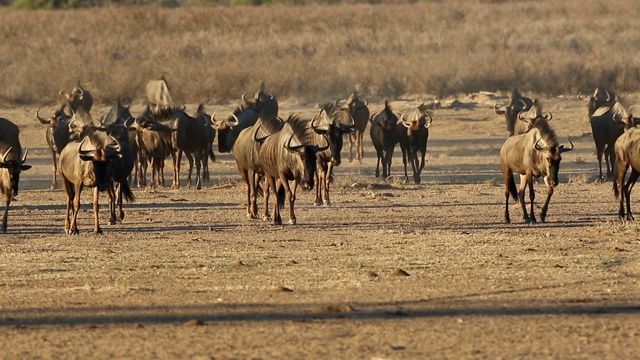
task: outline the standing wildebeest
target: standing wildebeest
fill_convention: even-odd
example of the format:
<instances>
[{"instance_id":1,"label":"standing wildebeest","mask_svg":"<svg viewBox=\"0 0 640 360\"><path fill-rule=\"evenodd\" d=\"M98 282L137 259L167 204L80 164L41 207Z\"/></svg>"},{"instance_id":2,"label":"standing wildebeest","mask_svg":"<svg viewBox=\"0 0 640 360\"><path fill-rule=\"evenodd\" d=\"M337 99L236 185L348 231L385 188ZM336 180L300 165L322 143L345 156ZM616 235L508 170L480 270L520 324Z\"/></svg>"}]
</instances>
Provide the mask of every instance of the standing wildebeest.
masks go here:
<instances>
[{"instance_id":1,"label":"standing wildebeest","mask_svg":"<svg viewBox=\"0 0 640 360\"><path fill-rule=\"evenodd\" d=\"M523 111L527 111L533 106L533 100L530 98L522 96L518 90L514 88L509 103L505 105L496 103L494 106L495 112L500 115L505 115L506 123L506 129L510 136L516 135L520 134L516 130L517 116Z\"/></svg>"},{"instance_id":2,"label":"standing wildebeest","mask_svg":"<svg viewBox=\"0 0 640 360\"><path fill-rule=\"evenodd\" d=\"M60 173L67 200L67 211L65 221L65 230L67 234L74 235L79 233L77 226L77 217L80 207L81 190L85 187L94 187L93 207L94 213L94 233L103 234L99 224L98 212L99 208L99 192L107 190L112 186L109 175L109 163L115 159L121 157L119 142L99 130L85 137L80 141L71 142L65 147L60 155Z\"/></svg>"},{"instance_id":3,"label":"standing wildebeest","mask_svg":"<svg viewBox=\"0 0 640 360\"><path fill-rule=\"evenodd\" d=\"M165 186L164 169L164 162L166 158L171 152L171 134L174 130L165 125L154 121L149 111L145 111L140 117L136 118L133 125L137 132L137 140L140 151L139 158L139 167L140 171L138 179L138 187L146 186L146 172L147 158L151 166L151 180L149 186L152 188L158 185Z\"/></svg>"},{"instance_id":4,"label":"standing wildebeest","mask_svg":"<svg viewBox=\"0 0 640 360\"><path fill-rule=\"evenodd\" d=\"M80 81L78 81L76 85L70 93L64 93L63 90L60 90L60 95L64 96L67 101L69 108L73 113L77 112L82 109L89 114L93 104L93 99L91 93L80 85Z\"/></svg>"},{"instance_id":5,"label":"standing wildebeest","mask_svg":"<svg viewBox=\"0 0 640 360\"><path fill-rule=\"evenodd\" d=\"M432 123L433 119L428 112L428 105L423 103L410 112L401 116L400 122L397 126L399 141L402 153L405 177L405 181L408 181L407 166L407 159L412 166L414 183L419 184L421 183L420 175L425 165L425 158L429 132L428 128ZM420 159L418 159L418 152L420 152Z\"/></svg>"},{"instance_id":6,"label":"standing wildebeest","mask_svg":"<svg viewBox=\"0 0 640 360\"><path fill-rule=\"evenodd\" d=\"M246 99L246 92L242 97L244 104L237 107L230 115L227 120L213 122L214 126L217 130L218 140L218 151L221 153L227 153L231 151L236 140L239 134L242 130L255 124L259 117L268 118L272 118L277 117L279 107L277 101L273 95L268 95L260 90L256 95L254 99Z\"/></svg>"},{"instance_id":7,"label":"standing wildebeest","mask_svg":"<svg viewBox=\"0 0 640 360\"><path fill-rule=\"evenodd\" d=\"M13 123L5 118L0 118L0 190L5 197L5 209L2 220L2 231L6 234L8 211L13 196L17 196L19 191L19 181L21 171L29 170L32 166L25 164L27 157L28 150L22 156L22 150L19 138L19 128Z\"/></svg>"},{"instance_id":8,"label":"standing wildebeest","mask_svg":"<svg viewBox=\"0 0 640 360\"><path fill-rule=\"evenodd\" d=\"M546 200L540 214L541 222L545 220L550 199L553 194L554 187L558 185L558 174L562 153L573 149L573 143L569 140L571 148L565 148L557 142L555 132L544 119L535 120L535 127L526 133L509 137L502 146L500 152L500 159L505 185L505 211L504 216L505 222L510 223L508 207L510 195L515 199L520 201L525 223L536 222L534 211L534 202L535 194L533 186L533 178L543 176L548 191ZM525 201L525 188L529 186L530 204L530 212L528 216ZM516 188L513 173L521 174L521 182L519 190Z\"/></svg>"},{"instance_id":9,"label":"standing wildebeest","mask_svg":"<svg viewBox=\"0 0 640 360\"><path fill-rule=\"evenodd\" d=\"M135 197L130 188L128 180L136 164L136 156L133 148L130 144L130 134L136 132L130 131L128 123L115 122L106 124L106 133L113 138L119 143L121 156L116 158L109 162L109 175L113 186L117 183L115 190L112 185L108 188L110 211L109 224L116 224L116 205L118 208L118 219L123 220L125 215L122 207L123 197L129 202L135 202ZM132 122L131 117L126 121Z\"/></svg>"},{"instance_id":10,"label":"standing wildebeest","mask_svg":"<svg viewBox=\"0 0 640 360\"><path fill-rule=\"evenodd\" d=\"M630 194L632 189L640 174L640 128L635 127L639 119L635 118L629 113L623 122L627 130L619 137L615 143L616 167L615 166L616 176L613 182L613 189L615 197L620 201L618 214L621 219L634 220L630 205ZM631 166L631 172L628 180L626 184L624 182L627 170ZM625 214L624 206L625 198L627 209Z\"/></svg>"},{"instance_id":11,"label":"standing wildebeest","mask_svg":"<svg viewBox=\"0 0 640 360\"><path fill-rule=\"evenodd\" d=\"M172 105L172 101L168 85L166 80L164 76L161 76L161 78L156 80L151 80L147 83L146 88L146 95L148 103L155 112L159 111L163 107Z\"/></svg>"},{"instance_id":12,"label":"standing wildebeest","mask_svg":"<svg viewBox=\"0 0 640 360\"><path fill-rule=\"evenodd\" d=\"M596 111L598 109L602 107L611 107L617 102L621 100L619 96L614 92L606 89L602 87L597 87L592 96L590 96L587 104L589 117L591 118Z\"/></svg>"},{"instance_id":13,"label":"standing wildebeest","mask_svg":"<svg viewBox=\"0 0 640 360\"><path fill-rule=\"evenodd\" d=\"M384 110L374 114L371 118L370 136L377 154L377 164L375 173L375 177L378 178L380 174L379 168L382 162L382 177L386 179L390 174L392 159L395 147L398 142L398 133L396 128L398 120L397 116L393 112L387 100L385 101Z\"/></svg>"},{"instance_id":14,"label":"standing wildebeest","mask_svg":"<svg viewBox=\"0 0 640 360\"><path fill-rule=\"evenodd\" d=\"M349 162L353 161L353 149L355 143L356 158L358 162L361 162L364 155L364 151L363 138L370 116L368 105L369 104L368 100L363 97L359 97L355 91L349 97L344 105L349 111L355 124L354 131L349 134Z\"/></svg>"},{"instance_id":15,"label":"standing wildebeest","mask_svg":"<svg viewBox=\"0 0 640 360\"><path fill-rule=\"evenodd\" d=\"M210 158L213 163L216 159L213 150L213 142L215 138L216 132L215 128L213 126L213 122L215 119L215 112L211 116L205 112L204 104L200 104L196 110L193 117L199 121L205 132L206 142L206 147L204 155L202 161L202 177L204 181L209 181L210 177L208 165L208 161Z\"/></svg>"},{"instance_id":16,"label":"standing wildebeest","mask_svg":"<svg viewBox=\"0 0 640 360\"><path fill-rule=\"evenodd\" d=\"M590 121L593 137L596 147L597 157L599 164L599 179L604 180L602 168L602 158L604 154L607 171L606 172L607 179L612 179L612 168L615 162L615 157L614 146L618 138L624 131L624 121L627 116L626 110L620 102L616 102L611 106L606 106L596 109L590 117Z\"/></svg>"},{"instance_id":17,"label":"standing wildebeest","mask_svg":"<svg viewBox=\"0 0 640 360\"><path fill-rule=\"evenodd\" d=\"M329 146L321 147L311 144L311 140L308 136L308 121L300 119L292 114L287 120L282 130L266 138L260 150L259 163L265 173L267 184L277 193L277 203L274 207L273 221L275 226L283 223L280 213L280 208L284 207L285 196L288 201L289 207L290 224L296 224L297 220L294 211L294 205L298 183L305 189L312 190L314 186L314 178L316 170L317 152L325 150ZM290 187L289 181L294 181Z\"/></svg>"},{"instance_id":18,"label":"standing wildebeest","mask_svg":"<svg viewBox=\"0 0 640 360\"><path fill-rule=\"evenodd\" d=\"M339 107L334 103L327 103L321 109L319 114L311 121L309 130L313 130L311 137L313 144L320 146L328 145L329 149L319 152L317 156L316 187L316 194L314 205L320 205L331 206L331 202L329 196L329 187L332 180L333 167L341 164L341 153L343 145L343 135L351 133L355 125L354 121L348 109L343 107Z\"/></svg>"},{"instance_id":19,"label":"standing wildebeest","mask_svg":"<svg viewBox=\"0 0 640 360\"><path fill-rule=\"evenodd\" d=\"M257 195L260 176L264 176L264 172L259 163L259 155L262 144L267 137L280 131L284 126L284 121L277 117L260 118L256 124L241 131L234 145L233 150L236 163L241 176L247 188L247 217L251 219L257 218L258 209L257 206ZM267 185L263 190L263 195L265 202L263 220L270 220L268 209L268 203L269 191Z\"/></svg>"},{"instance_id":20,"label":"standing wildebeest","mask_svg":"<svg viewBox=\"0 0 640 360\"><path fill-rule=\"evenodd\" d=\"M56 110L53 116L48 119L43 118L39 116L39 108L36 114L36 118L43 124L48 125L45 136L46 136L46 141L51 152L53 168L51 189L57 189L57 179L58 165L56 157L71 139L70 139L73 135L69 130L68 124L71 118L71 117L64 112L64 109L68 104L63 104L60 109Z\"/></svg>"}]
</instances>

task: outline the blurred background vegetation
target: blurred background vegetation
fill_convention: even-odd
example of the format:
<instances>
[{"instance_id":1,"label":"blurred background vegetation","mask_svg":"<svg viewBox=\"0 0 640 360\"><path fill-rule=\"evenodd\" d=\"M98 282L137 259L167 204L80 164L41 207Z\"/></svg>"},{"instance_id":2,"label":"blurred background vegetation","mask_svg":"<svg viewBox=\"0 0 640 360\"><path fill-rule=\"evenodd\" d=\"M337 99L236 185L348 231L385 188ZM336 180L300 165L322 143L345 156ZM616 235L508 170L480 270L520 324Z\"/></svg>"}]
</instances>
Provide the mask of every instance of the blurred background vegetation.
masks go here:
<instances>
[{"instance_id":1,"label":"blurred background vegetation","mask_svg":"<svg viewBox=\"0 0 640 360\"><path fill-rule=\"evenodd\" d=\"M352 91L357 91L373 100L450 95L483 91L509 91L516 86L523 91L550 95L586 93L601 85L623 93L640 90L640 57L634 56L640 49L640 22L621 20L640 18L640 9L635 0L583 1L529 0L447 0L419 1L381 0L360 1L272 0L15 0L0 8L0 104L50 104L60 101L59 90L68 91L79 81L94 93L96 101L110 104L117 96L126 101L142 101L146 81L165 75L176 100L186 103L215 103L238 99L244 91L254 92L262 82L281 99L296 102L319 102L344 98Z\"/></svg>"}]
</instances>

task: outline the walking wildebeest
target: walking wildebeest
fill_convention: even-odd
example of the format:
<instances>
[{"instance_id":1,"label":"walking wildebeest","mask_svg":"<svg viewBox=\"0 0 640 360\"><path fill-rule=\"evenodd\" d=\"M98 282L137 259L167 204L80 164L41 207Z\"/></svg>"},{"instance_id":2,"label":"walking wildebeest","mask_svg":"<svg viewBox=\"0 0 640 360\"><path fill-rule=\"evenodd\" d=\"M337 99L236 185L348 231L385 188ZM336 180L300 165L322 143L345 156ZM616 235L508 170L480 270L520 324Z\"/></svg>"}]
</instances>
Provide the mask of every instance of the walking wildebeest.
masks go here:
<instances>
[{"instance_id":1,"label":"walking wildebeest","mask_svg":"<svg viewBox=\"0 0 640 360\"><path fill-rule=\"evenodd\" d=\"M533 100L530 98L522 96L518 90L514 89L511 95L510 101L507 105L496 103L494 107L495 112L500 115L505 115L506 123L506 129L510 136L516 135L520 134L516 130L517 116L523 111L527 111L533 106Z\"/></svg>"},{"instance_id":2,"label":"walking wildebeest","mask_svg":"<svg viewBox=\"0 0 640 360\"><path fill-rule=\"evenodd\" d=\"M287 120L282 130L266 138L260 149L259 163L264 171L268 186L272 188L277 195L277 203L274 207L273 220L275 225L282 225L280 210L284 206L285 196L288 201L289 207L290 224L296 224L297 220L294 211L294 206L298 184L307 190L312 190L314 186L314 178L316 169L317 153L328 148L328 146L321 147L311 144L307 129L309 125L307 120L303 120L292 114ZM289 185L289 181L293 181L293 185Z\"/></svg>"},{"instance_id":3,"label":"walking wildebeest","mask_svg":"<svg viewBox=\"0 0 640 360\"><path fill-rule=\"evenodd\" d=\"M619 209L618 214L621 219L634 220L630 205L630 194L632 189L640 174L640 128L635 127L639 119L635 118L629 113L623 122L627 130L616 140L615 144L616 164L615 168L616 174L613 184L613 189L615 197L619 200ZM631 170L629 178L626 183L624 183L625 176L629 166ZM627 209L625 214L624 205L625 199Z\"/></svg>"},{"instance_id":4,"label":"walking wildebeest","mask_svg":"<svg viewBox=\"0 0 640 360\"><path fill-rule=\"evenodd\" d=\"M77 226L77 217L80 207L81 190L85 187L94 187L93 205L94 217L94 233L102 234L98 219L99 201L99 192L107 190L112 186L109 174L109 163L115 159L121 157L121 149L119 143L113 138L100 131L96 131L86 136L80 141L69 142L60 155L60 173L67 200L67 210L65 220L65 230L67 234L74 235L79 233Z\"/></svg>"},{"instance_id":5,"label":"walking wildebeest","mask_svg":"<svg viewBox=\"0 0 640 360\"><path fill-rule=\"evenodd\" d=\"M420 184L421 180L420 175L425 165L425 158L430 126L433 120L428 111L429 106L423 103L415 109L408 113L401 115L400 122L397 126L399 142L401 148L405 175L405 181L408 181L407 166L407 159L412 166L414 183ZM420 152L420 159L418 159L418 152Z\"/></svg>"},{"instance_id":6,"label":"walking wildebeest","mask_svg":"<svg viewBox=\"0 0 640 360\"><path fill-rule=\"evenodd\" d=\"M209 181L210 177L208 165L208 160L211 159L212 163L216 161L215 155L213 151L213 142L215 138L216 132L215 128L213 126L213 122L215 119L215 112L211 116L205 112L204 104L200 104L196 110L193 117L198 120L205 131L206 142L206 146L205 153L202 160L202 177L204 181Z\"/></svg>"},{"instance_id":7,"label":"walking wildebeest","mask_svg":"<svg viewBox=\"0 0 640 360\"><path fill-rule=\"evenodd\" d=\"M138 181L138 187L147 186L146 177L147 159L150 163L151 167L151 179L149 186L153 188L158 185L165 186L164 169L164 162L166 158L171 152L171 134L174 130L165 125L154 121L150 111L145 111L140 117L136 118L133 125L137 132L137 140L140 151L139 160L139 167L140 171Z\"/></svg>"},{"instance_id":8,"label":"walking wildebeest","mask_svg":"<svg viewBox=\"0 0 640 360\"><path fill-rule=\"evenodd\" d=\"M161 78L156 80L151 80L147 83L146 88L146 95L148 103L155 112L159 111L162 107L171 106L172 104L172 100L167 82L164 76L161 76Z\"/></svg>"},{"instance_id":9,"label":"walking wildebeest","mask_svg":"<svg viewBox=\"0 0 640 360\"><path fill-rule=\"evenodd\" d=\"M68 104L63 104L60 109L56 110L53 116L48 119L43 118L39 116L39 108L36 114L36 118L43 124L48 125L45 135L47 144L50 150L52 158L52 165L53 169L52 174L52 182L51 189L57 189L57 180L58 164L56 154L59 154L70 140L73 135L69 130L68 124L71 118L71 117L64 112L64 109Z\"/></svg>"},{"instance_id":10,"label":"walking wildebeest","mask_svg":"<svg viewBox=\"0 0 640 360\"><path fill-rule=\"evenodd\" d=\"M109 162L109 175L113 185L117 184L114 191L113 186L109 187L109 199L110 211L109 224L116 224L116 205L118 208L118 219L123 220L125 215L122 207L123 197L129 202L135 202L135 197L130 188L129 181L130 176L136 164L136 157L134 152L134 148L130 145L130 134L135 132L130 130L130 124L117 122L105 125L107 135L111 136L119 143L121 156L116 158ZM129 123L133 122L131 118L127 119Z\"/></svg>"},{"instance_id":11,"label":"walking wildebeest","mask_svg":"<svg viewBox=\"0 0 640 360\"><path fill-rule=\"evenodd\" d=\"M541 221L545 222L549 202L554 191L554 187L558 185L558 174L562 153L572 150L574 147L570 140L571 148L566 148L558 143L555 133L546 120L537 118L532 129L525 134L515 135L507 138L500 151L500 161L505 184L505 209L504 218L506 223L510 223L508 206L510 195L520 202L523 212L523 218L526 223L535 222L534 205L535 194L533 186L533 178L543 176L548 191L546 200L540 214ZM529 186L530 204L530 212L528 216L525 201L525 188ZM516 187L513 172L522 175L519 191Z\"/></svg>"},{"instance_id":12,"label":"walking wildebeest","mask_svg":"<svg viewBox=\"0 0 640 360\"><path fill-rule=\"evenodd\" d=\"M23 155L19 137L19 129L14 123L4 118L0 118L0 190L5 198L5 208L2 220L2 232L6 234L7 228L7 221L9 206L13 197L18 195L19 191L20 172L28 170L32 167L25 164L27 157L28 149Z\"/></svg>"},{"instance_id":13,"label":"walking wildebeest","mask_svg":"<svg viewBox=\"0 0 640 360\"><path fill-rule=\"evenodd\" d=\"M371 117L370 136L377 154L377 164L375 173L375 177L378 178L380 174L379 168L382 162L382 175L385 180L390 174L392 159L395 147L398 142L398 133L396 128L398 120L397 116L394 114L387 100L385 102L384 109Z\"/></svg>"},{"instance_id":14,"label":"walking wildebeest","mask_svg":"<svg viewBox=\"0 0 640 360\"><path fill-rule=\"evenodd\" d=\"M246 186L247 204L247 217L251 219L257 218L258 209L257 206L257 195L260 177L265 174L259 163L259 155L262 144L267 137L280 131L284 126L284 121L276 116L270 118L260 118L256 124L241 131L234 145L233 150L236 163L241 176ZM269 191L268 185L263 189L264 205L263 220L267 221L271 219L268 212L268 203Z\"/></svg>"},{"instance_id":15,"label":"walking wildebeest","mask_svg":"<svg viewBox=\"0 0 640 360\"><path fill-rule=\"evenodd\" d=\"M587 104L589 117L591 118L596 111L598 109L602 107L611 107L617 102L621 101L620 97L614 92L606 89L602 87L597 87L594 92L592 96L590 96Z\"/></svg>"},{"instance_id":16,"label":"walking wildebeest","mask_svg":"<svg viewBox=\"0 0 640 360\"><path fill-rule=\"evenodd\" d=\"M596 147L598 163L599 163L599 180L604 180L602 168L602 158L604 154L607 171L606 172L607 179L612 179L612 169L615 162L615 156L614 147L617 139L624 131L624 121L627 116L626 110L620 102L616 102L611 106L606 106L596 109L590 117L590 121L593 137Z\"/></svg>"},{"instance_id":17,"label":"walking wildebeest","mask_svg":"<svg viewBox=\"0 0 640 360\"><path fill-rule=\"evenodd\" d=\"M342 107L338 107L336 103L327 103L321 108L320 112L310 123L310 130L314 131L311 135L312 143L319 146L329 145L328 149L317 153L316 186L316 194L314 205L318 206L320 205L331 206L329 194L329 189L332 179L334 166L339 166L341 162L341 153L343 145L343 135L351 133L355 125L350 111L346 108Z\"/></svg>"},{"instance_id":18,"label":"walking wildebeest","mask_svg":"<svg viewBox=\"0 0 640 360\"><path fill-rule=\"evenodd\" d=\"M363 136L370 118L370 114L368 106L369 102L366 98L358 96L357 92L353 92L349 97L344 105L349 111L355 124L354 131L349 134L349 162L353 161L353 149L355 143L356 158L358 162L361 162L364 154Z\"/></svg>"},{"instance_id":19,"label":"walking wildebeest","mask_svg":"<svg viewBox=\"0 0 640 360\"><path fill-rule=\"evenodd\" d=\"M64 96L66 100L70 110L74 113L79 111L79 109L83 109L85 112L89 113L92 107L93 103L93 99L91 93L80 85L80 81L78 81L76 85L72 90L71 93L66 93L62 90L59 91L60 95Z\"/></svg>"}]
</instances>

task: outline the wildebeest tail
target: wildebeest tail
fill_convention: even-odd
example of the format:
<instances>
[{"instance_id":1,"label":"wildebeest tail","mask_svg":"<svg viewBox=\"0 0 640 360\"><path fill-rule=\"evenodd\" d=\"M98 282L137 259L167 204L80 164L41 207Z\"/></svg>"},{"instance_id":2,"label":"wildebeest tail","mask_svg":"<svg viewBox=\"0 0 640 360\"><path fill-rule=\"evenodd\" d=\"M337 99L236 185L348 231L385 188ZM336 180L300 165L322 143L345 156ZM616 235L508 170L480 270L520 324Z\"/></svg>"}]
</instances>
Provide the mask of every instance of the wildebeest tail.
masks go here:
<instances>
[{"instance_id":1,"label":"wildebeest tail","mask_svg":"<svg viewBox=\"0 0 640 360\"><path fill-rule=\"evenodd\" d=\"M214 153L213 148L210 148L209 150L209 154L208 154L210 159L211 159L212 162L215 162L216 160L215 154Z\"/></svg>"},{"instance_id":2,"label":"wildebeest tail","mask_svg":"<svg viewBox=\"0 0 640 360\"><path fill-rule=\"evenodd\" d=\"M509 191L512 197L515 201L518 201L518 191L515 183L514 176L512 173L509 178Z\"/></svg>"},{"instance_id":3,"label":"wildebeest tail","mask_svg":"<svg viewBox=\"0 0 640 360\"><path fill-rule=\"evenodd\" d=\"M284 186L281 186L279 190L277 192L277 206L280 208L278 209L283 209L285 204L286 195Z\"/></svg>"},{"instance_id":4,"label":"wildebeest tail","mask_svg":"<svg viewBox=\"0 0 640 360\"><path fill-rule=\"evenodd\" d=\"M614 179L613 184L613 189L614 195L616 199L619 199L620 195L617 184L617 179Z\"/></svg>"},{"instance_id":5,"label":"wildebeest tail","mask_svg":"<svg viewBox=\"0 0 640 360\"><path fill-rule=\"evenodd\" d=\"M134 202L136 198L131 189L129 185L128 181L123 181L120 185L122 188L122 194L125 200L129 203Z\"/></svg>"}]
</instances>

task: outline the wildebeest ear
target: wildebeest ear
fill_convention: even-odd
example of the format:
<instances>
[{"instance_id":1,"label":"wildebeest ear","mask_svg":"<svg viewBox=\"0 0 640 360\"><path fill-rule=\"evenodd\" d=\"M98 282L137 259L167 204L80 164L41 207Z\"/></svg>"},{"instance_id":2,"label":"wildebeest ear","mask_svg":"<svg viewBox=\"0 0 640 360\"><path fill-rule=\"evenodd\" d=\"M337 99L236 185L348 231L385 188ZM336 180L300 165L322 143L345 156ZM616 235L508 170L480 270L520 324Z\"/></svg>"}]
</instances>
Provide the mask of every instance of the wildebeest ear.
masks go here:
<instances>
[{"instance_id":1,"label":"wildebeest ear","mask_svg":"<svg viewBox=\"0 0 640 360\"><path fill-rule=\"evenodd\" d=\"M21 171L25 171L31 169L32 167L31 165L27 165L23 164L19 166Z\"/></svg>"}]
</instances>

